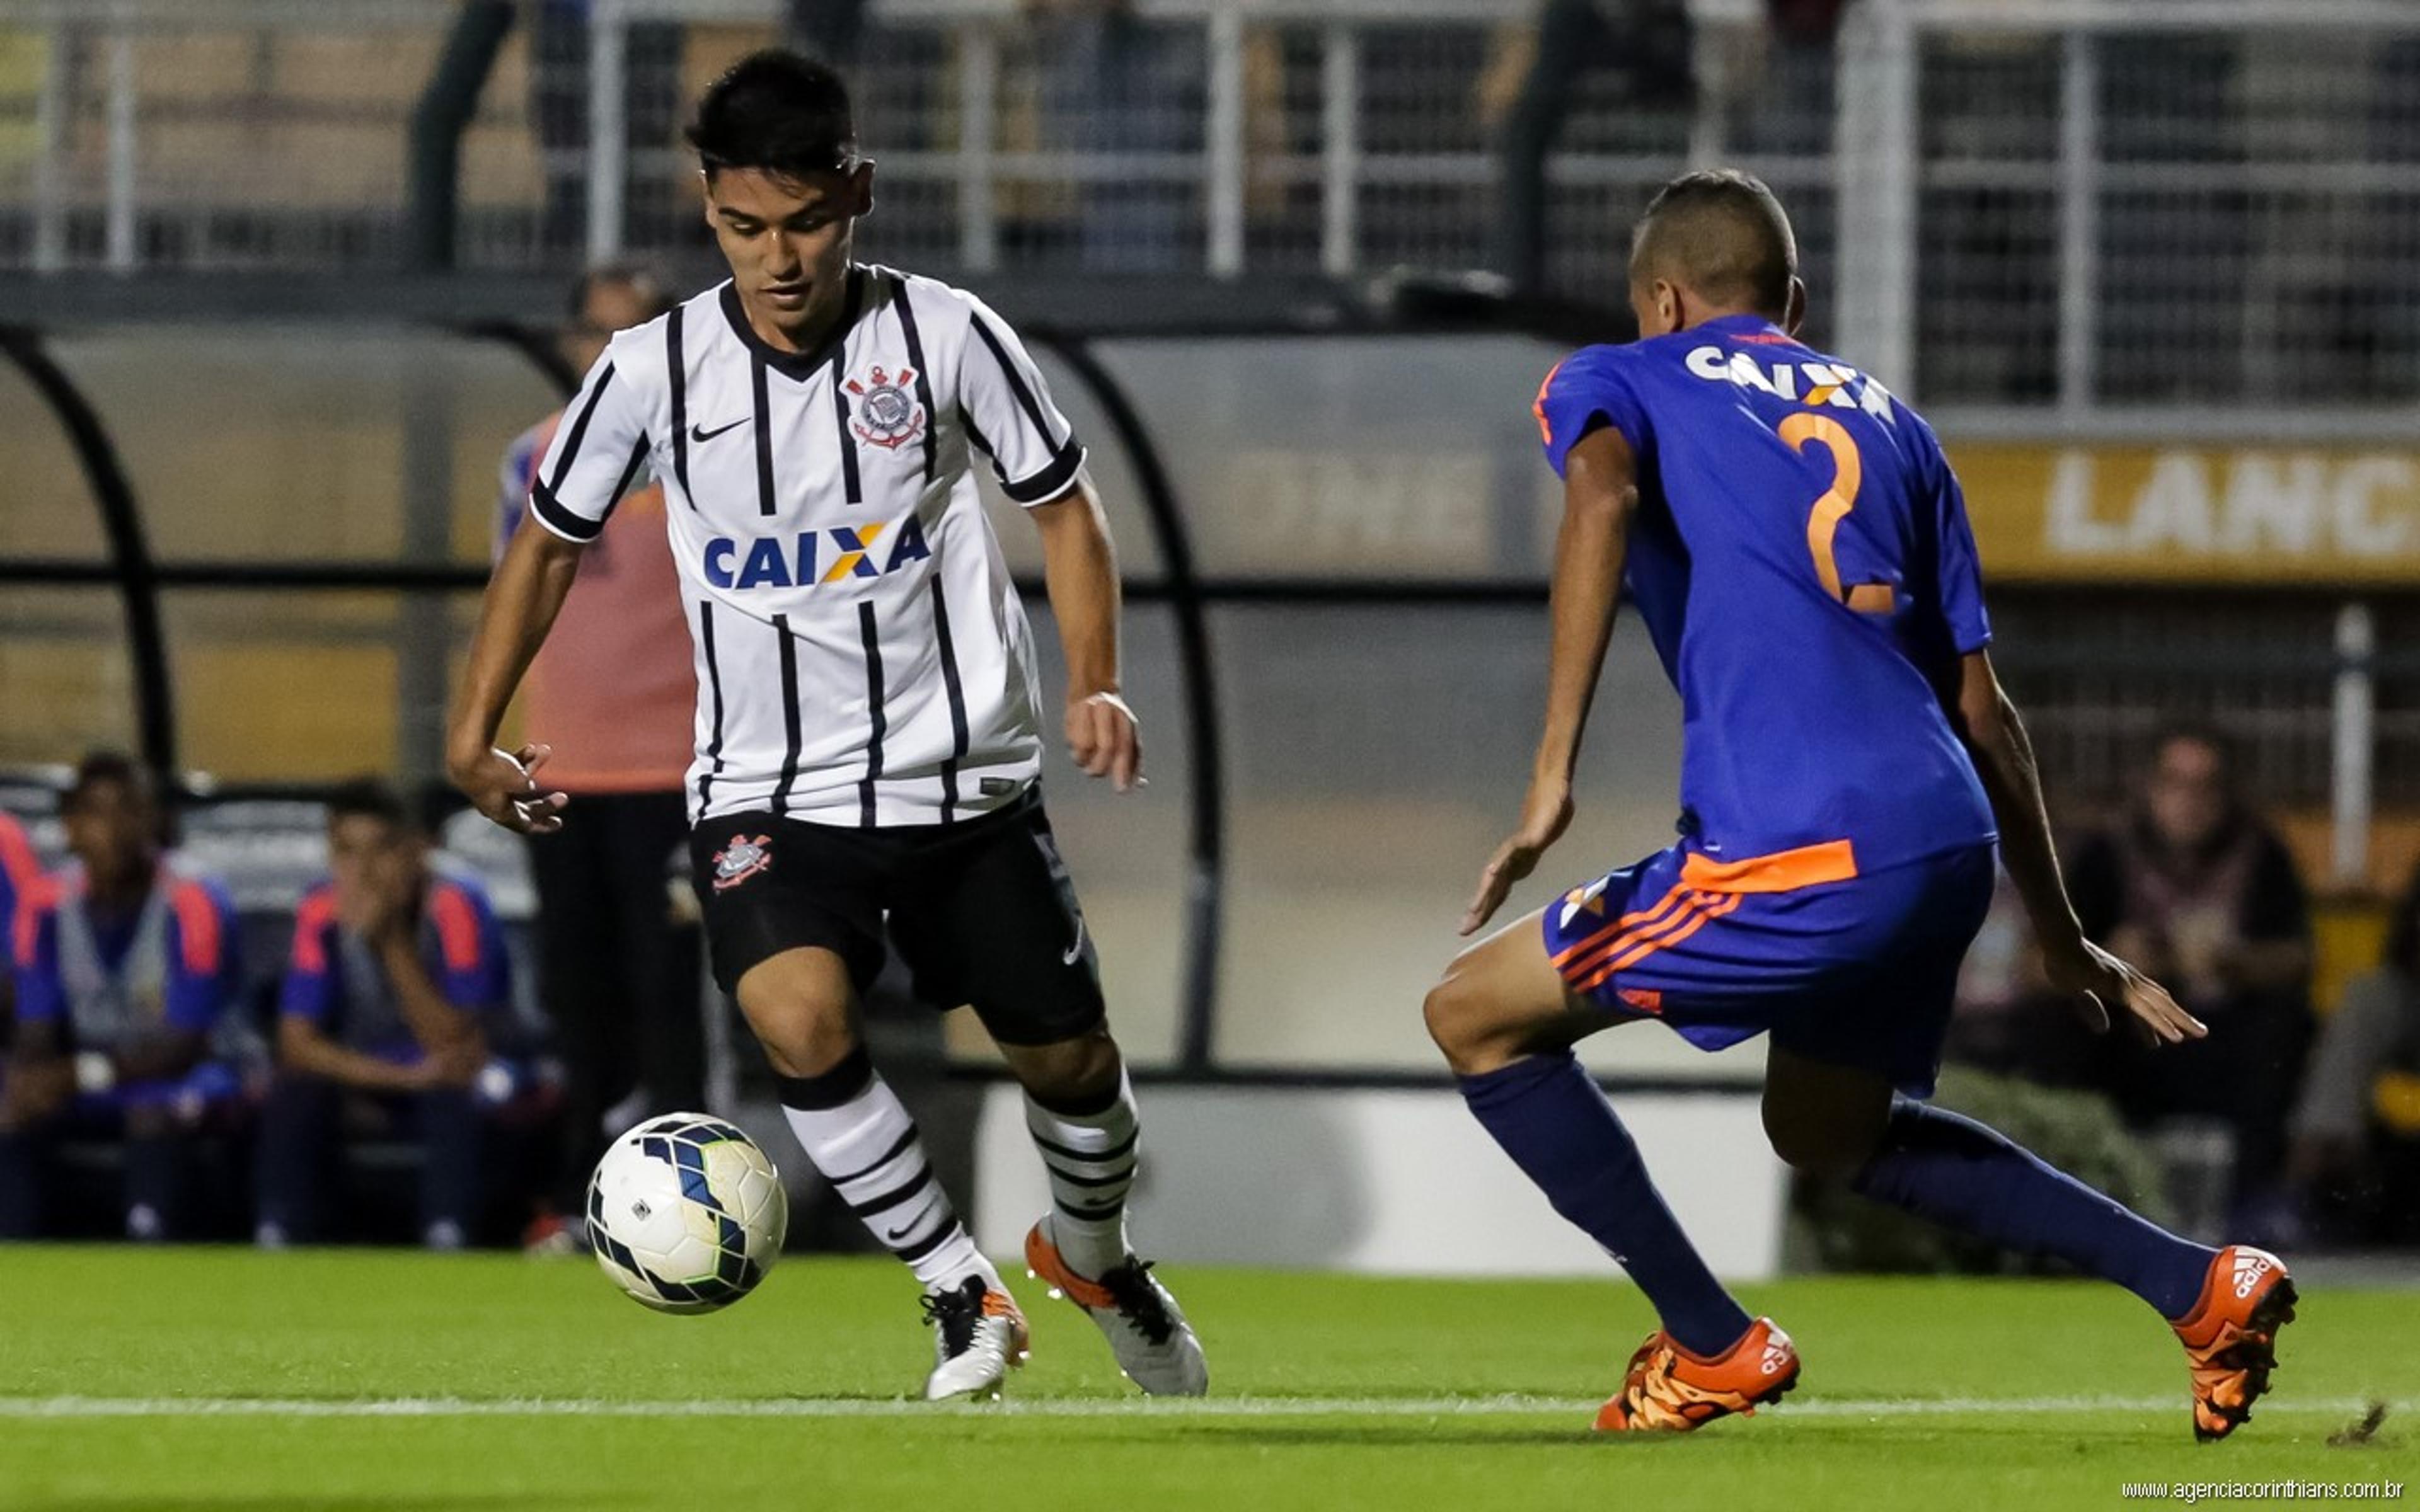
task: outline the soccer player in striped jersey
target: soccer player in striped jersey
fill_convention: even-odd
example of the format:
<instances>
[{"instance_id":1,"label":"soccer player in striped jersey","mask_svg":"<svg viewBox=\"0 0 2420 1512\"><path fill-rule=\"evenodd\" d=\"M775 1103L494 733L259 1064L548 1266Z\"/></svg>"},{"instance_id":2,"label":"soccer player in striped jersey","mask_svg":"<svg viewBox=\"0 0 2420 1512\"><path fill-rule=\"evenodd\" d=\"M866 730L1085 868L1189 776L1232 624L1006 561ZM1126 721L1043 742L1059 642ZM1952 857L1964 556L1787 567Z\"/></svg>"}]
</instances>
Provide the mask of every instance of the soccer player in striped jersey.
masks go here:
<instances>
[{"instance_id":1,"label":"soccer player in striped jersey","mask_svg":"<svg viewBox=\"0 0 2420 1512\"><path fill-rule=\"evenodd\" d=\"M1184 1313L1126 1242L1124 1213L1139 1144L1135 1102L1104 1011L1096 955L1039 798L1043 691L1029 628L970 471L980 455L1036 525L1069 679L1061 723L1077 764L1125 791L1140 779L1140 741L1120 689L1116 559L1077 438L1016 335L973 295L851 258L852 227L873 204L874 165L859 155L845 86L827 68L777 50L745 58L706 91L692 130L708 220L732 279L613 340L572 401L530 485L531 529L518 532L491 581L448 734L451 775L489 818L530 833L562 825L565 798L543 784L544 744L494 750L498 723L593 541L643 467L661 484L700 686L689 792L694 875L717 980L736 995L775 1071L788 1121L809 1158L921 1283L937 1342L928 1398L993 1395L1028 1348L1025 1319L934 1176L913 1121L867 1059L856 1017L891 940L929 1003L972 1005L1027 1093L1027 1120L1050 1179L1055 1205L1027 1236L1027 1264L1094 1319L1126 1374L1151 1394L1201 1394L1207 1367Z\"/></svg>"},{"instance_id":2,"label":"soccer player in striped jersey","mask_svg":"<svg viewBox=\"0 0 2420 1512\"><path fill-rule=\"evenodd\" d=\"M1776 1152L1809 1175L1848 1179L1860 1194L2012 1249L2055 1256L2131 1290L2171 1322L2187 1351L2197 1435L2231 1433L2265 1386L2294 1289L2277 1257L2245 1245L2214 1251L2166 1232L1976 1123L1929 1104L1959 967L1993 892L1995 850L2030 914L2048 978L2105 1031L2114 1020L2155 1045L2207 1033L2155 982L2086 938L2061 880L2029 743L1992 668L1979 568L1961 489L1930 428L1870 377L1796 340L1805 301L1789 220L1763 184L1733 172L1678 178L1651 206L1637 233L1629 274L1640 342L1582 349L1547 376L1535 412L1567 500L1555 572L1548 710L1521 824L1485 870L1462 928L1480 929L1571 822L1571 779L1620 591L1625 584L1685 705L1680 843L1588 883L1464 953L1427 999L1427 1020L1476 1117L1558 1209L1623 1263L1661 1317L1596 1422L1606 1429L1685 1430L1777 1398L1799 1376L1796 1348L1770 1319L1751 1319L1710 1273L1655 1190L1629 1135L1570 1050L1575 1040L1617 1024L1657 1019L1709 1051L1770 1033L1763 1119Z\"/></svg>"}]
</instances>

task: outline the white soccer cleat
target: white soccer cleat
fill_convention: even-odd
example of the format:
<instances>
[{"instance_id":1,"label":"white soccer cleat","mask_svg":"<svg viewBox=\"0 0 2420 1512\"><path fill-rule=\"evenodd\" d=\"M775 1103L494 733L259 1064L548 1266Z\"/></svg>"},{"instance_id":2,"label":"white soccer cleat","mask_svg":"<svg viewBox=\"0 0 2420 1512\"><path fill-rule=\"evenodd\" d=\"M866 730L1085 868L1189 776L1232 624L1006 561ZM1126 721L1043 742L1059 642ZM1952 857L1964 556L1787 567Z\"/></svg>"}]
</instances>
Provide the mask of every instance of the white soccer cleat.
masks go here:
<instances>
[{"instance_id":1,"label":"white soccer cleat","mask_svg":"<svg viewBox=\"0 0 2420 1512\"><path fill-rule=\"evenodd\" d=\"M988 1288L980 1277L969 1277L957 1288L926 1294L922 1300L925 1322L936 1329L936 1360L924 1391L926 1400L997 1399L1008 1370L1022 1366L1030 1353L1030 1337L1025 1319L1014 1301L1002 1291Z\"/></svg>"},{"instance_id":2,"label":"white soccer cleat","mask_svg":"<svg viewBox=\"0 0 2420 1512\"><path fill-rule=\"evenodd\" d=\"M1148 1395L1199 1396L1207 1393L1207 1363L1198 1338L1170 1290L1151 1273L1151 1265L1132 1255L1096 1279L1082 1278L1065 1262L1051 1234L1047 1215L1029 1234L1026 1250L1030 1274L1047 1283L1055 1299L1063 1297L1083 1310L1105 1335L1123 1372Z\"/></svg>"}]
</instances>

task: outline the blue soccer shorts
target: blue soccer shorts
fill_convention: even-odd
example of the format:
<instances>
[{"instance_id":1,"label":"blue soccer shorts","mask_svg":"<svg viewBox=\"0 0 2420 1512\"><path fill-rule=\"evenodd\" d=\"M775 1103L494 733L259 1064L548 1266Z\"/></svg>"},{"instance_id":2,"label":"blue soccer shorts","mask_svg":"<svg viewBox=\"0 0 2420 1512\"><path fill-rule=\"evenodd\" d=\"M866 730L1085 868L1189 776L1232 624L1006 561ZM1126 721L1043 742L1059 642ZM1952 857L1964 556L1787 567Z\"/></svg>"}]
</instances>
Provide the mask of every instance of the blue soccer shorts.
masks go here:
<instances>
[{"instance_id":1,"label":"blue soccer shorts","mask_svg":"<svg viewBox=\"0 0 2420 1512\"><path fill-rule=\"evenodd\" d=\"M1967 846L1869 873L1859 873L1851 842L1838 841L1741 860L1718 862L1693 841L1688 841L1569 892L1544 914L1544 945L1550 959L1573 994L1623 1019L1658 1019L1697 1047L1713 1052L1768 1032L1776 1044L1810 1059L1878 1072L1909 1095L1927 1096L1933 1087L1961 963L1983 920L1993 892L1996 855L1992 843Z\"/></svg>"}]
</instances>

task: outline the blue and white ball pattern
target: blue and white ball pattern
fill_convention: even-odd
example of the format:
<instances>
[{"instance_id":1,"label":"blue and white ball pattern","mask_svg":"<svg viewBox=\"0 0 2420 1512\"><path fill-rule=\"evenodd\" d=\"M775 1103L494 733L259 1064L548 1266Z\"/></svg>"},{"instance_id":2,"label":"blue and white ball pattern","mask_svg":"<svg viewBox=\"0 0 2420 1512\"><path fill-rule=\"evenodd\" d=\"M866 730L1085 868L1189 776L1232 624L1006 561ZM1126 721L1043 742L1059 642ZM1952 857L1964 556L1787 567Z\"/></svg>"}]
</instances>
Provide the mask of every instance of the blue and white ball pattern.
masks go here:
<instances>
[{"instance_id":1,"label":"blue and white ball pattern","mask_svg":"<svg viewBox=\"0 0 2420 1512\"><path fill-rule=\"evenodd\" d=\"M615 1138L595 1170L588 1195L587 1227L591 1247L605 1273L631 1298L660 1312L690 1314L716 1311L744 1297L759 1284L779 1256L788 1222L786 1196L775 1168L761 1149L734 1125L706 1115L677 1112L652 1119Z\"/></svg>"}]
</instances>

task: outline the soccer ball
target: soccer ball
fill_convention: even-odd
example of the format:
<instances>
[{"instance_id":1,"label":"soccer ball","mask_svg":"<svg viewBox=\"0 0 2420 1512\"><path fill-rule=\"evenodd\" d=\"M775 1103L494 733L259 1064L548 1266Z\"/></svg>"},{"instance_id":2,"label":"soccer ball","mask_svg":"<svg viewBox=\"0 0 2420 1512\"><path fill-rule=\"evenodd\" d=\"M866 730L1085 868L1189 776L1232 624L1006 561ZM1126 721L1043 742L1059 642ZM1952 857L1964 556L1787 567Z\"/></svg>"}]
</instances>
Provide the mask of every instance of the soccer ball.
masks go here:
<instances>
[{"instance_id":1,"label":"soccer ball","mask_svg":"<svg viewBox=\"0 0 2420 1512\"><path fill-rule=\"evenodd\" d=\"M754 1289L778 1257L787 1227L786 1196L769 1158L744 1134L727 1122L702 1114L675 1113L644 1122L614 1140L596 1168L588 1192L587 1228L591 1246L603 1272L630 1297L652 1309L671 1313L706 1313L727 1306Z\"/></svg>"}]
</instances>

